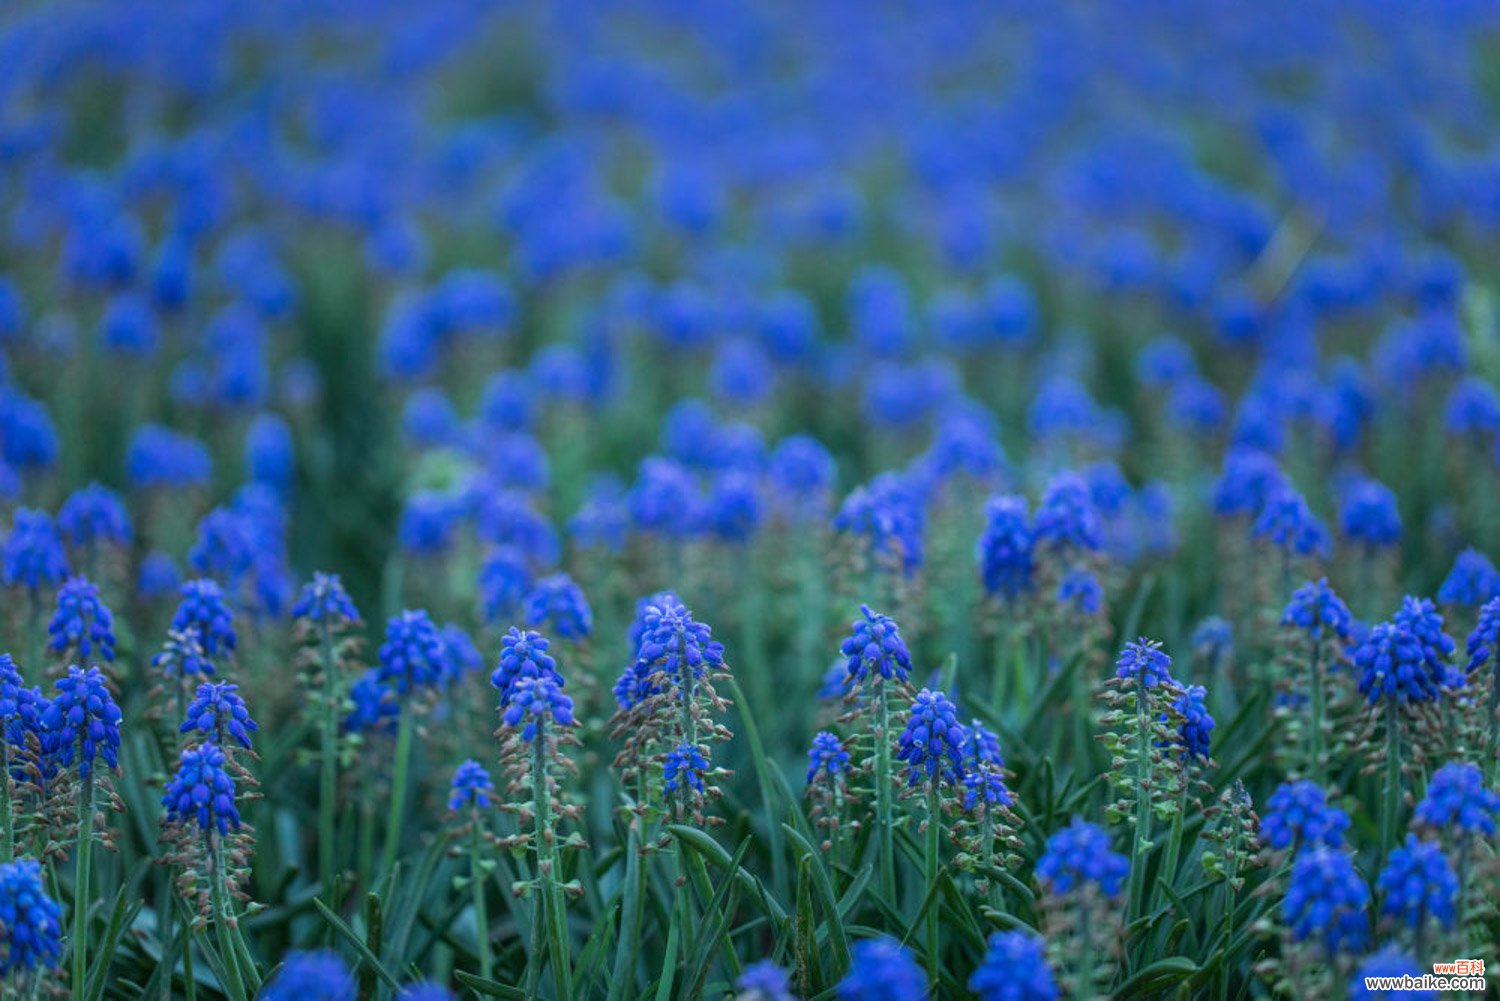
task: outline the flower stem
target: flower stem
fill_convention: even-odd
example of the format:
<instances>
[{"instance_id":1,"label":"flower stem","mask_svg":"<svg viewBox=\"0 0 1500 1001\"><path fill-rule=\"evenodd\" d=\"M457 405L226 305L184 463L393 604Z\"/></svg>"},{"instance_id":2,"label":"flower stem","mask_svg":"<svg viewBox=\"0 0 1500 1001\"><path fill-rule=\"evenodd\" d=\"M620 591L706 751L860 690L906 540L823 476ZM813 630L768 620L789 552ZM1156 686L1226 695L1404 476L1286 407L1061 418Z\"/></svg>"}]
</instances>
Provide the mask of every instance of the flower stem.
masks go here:
<instances>
[{"instance_id":1,"label":"flower stem","mask_svg":"<svg viewBox=\"0 0 1500 1001\"><path fill-rule=\"evenodd\" d=\"M73 912L73 930L71 955L72 990L74 1001L83 1001L87 988L87 944L88 916L91 894L91 858L94 803L94 777L91 769L83 778L79 794L79 808Z\"/></svg>"},{"instance_id":2,"label":"flower stem","mask_svg":"<svg viewBox=\"0 0 1500 1001\"><path fill-rule=\"evenodd\" d=\"M929 905L926 917L926 941L929 978L934 987L940 983L941 965L939 938L939 901L934 891L941 871L940 849L941 827L941 802L938 783L935 779L929 783L925 862Z\"/></svg>"},{"instance_id":3,"label":"flower stem","mask_svg":"<svg viewBox=\"0 0 1500 1001\"><path fill-rule=\"evenodd\" d=\"M227 981L224 988L232 1001L246 1001L247 996L240 968L239 952L232 940L230 926L231 918L224 886L222 863L222 844L212 834L208 834L209 854L211 900L214 912L213 921Z\"/></svg>"},{"instance_id":4,"label":"flower stem","mask_svg":"<svg viewBox=\"0 0 1500 1001\"><path fill-rule=\"evenodd\" d=\"M10 787L11 783L8 741L0 737L0 862L10 862L15 858L13 807Z\"/></svg>"},{"instance_id":5,"label":"flower stem","mask_svg":"<svg viewBox=\"0 0 1500 1001\"><path fill-rule=\"evenodd\" d=\"M414 707L409 703L401 709L396 746L391 800L388 817L382 873L387 874L393 869L400 844L401 829L404 812L414 726Z\"/></svg>"},{"instance_id":6,"label":"flower stem","mask_svg":"<svg viewBox=\"0 0 1500 1001\"><path fill-rule=\"evenodd\" d=\"M891 800L891 761L889 741L889 710L886 683L882 679L876 686L877 720L875 758L877 809L879 820L882 892L888 902L894 903L896 893L893 807Z\"/></svg>"},{"instance_id":7,"label":"flower stem","mask_svg":"<svg viewBox=\"0 0 1500 1001\"><path fill-rule=\"evenodd\" d=\"M538 938L544 928L547 935L557 1001L567 1001L572 997L570 960L564 897L558 878L550 795L547 774L547 719L538 718L533 746L532 775L535 836L541 892L535 919L538 923ZM540 970L540 955L536 959Z\"/></svg>"},{"instance_id":8,"label":"flower stem","mask_svg":"<svg viewBox=\"0 0 1500 1001\"><path fill-rule=\"evenodd\" d=\"M1397 718L1398 710L1394 697L1388 695L1386 709L1387 768L1386 773L1386 784L1381 829L1382 856L1388 855L1395 843L1397 818L1399 813L1401 796L1401 763L1400 759L1401 745Z\"/></svg>"},{"instance_id":9,"label":"flower stem","mask_svg":"<svg viewBox=\"0 0 1500 1001\"><path fill-rule=\"evenodd\" d=\"M1152 848L1150 841L1152 820L1151 799L1151 721L1148 709L1148 693L1143 681L1136 679L1136 750L1135 754L1136 786L1136 812L1130 864L1130 899L1128 903L1131 920L1141 915L1144 903L1143 896L1145 872L1144 858Z\"/></svg>"},{"instance_id":10,"label":"flower stem","mask_svg":"<svg viewBox=\"0 0 1500 1001\"><path fill-rule=\"evenodd\" d=\"M478 813L476 809L471 819L470 874L471 887L476 926L476 944L481 974L486 979L492 979L492 961L486 898L486 878L480 863L484 857L482 833Z\"/></svg>"},{"instance_id":11,"label":"flower stem","mask_svg":"<svg viewBox=\"0 0 1500 1001\"><path fill-rule=\"evenodd\" d=\"M340 903L333 899L336 837L337 764L337 696L334 648L330 627L326 619L321 625L321 664L323 676L323 714L320 794L319 807L319 875L323 894L329 897L329 904L336 909Z\"/></svg>"},{"instance_id":12,"label":"flower stem","mask_svg":"<svg viewBox=\"0 0 1500 1001\"><path fill-rule=\"evenodd\" d=\"M1313 643L1310 664L1310 711L1309 732L1309 776L1321 789L1324 785L1323 746L1324 697L1322 670L1320 658L1322 643L1316 638Z\"/></svg>"}]
</instances>

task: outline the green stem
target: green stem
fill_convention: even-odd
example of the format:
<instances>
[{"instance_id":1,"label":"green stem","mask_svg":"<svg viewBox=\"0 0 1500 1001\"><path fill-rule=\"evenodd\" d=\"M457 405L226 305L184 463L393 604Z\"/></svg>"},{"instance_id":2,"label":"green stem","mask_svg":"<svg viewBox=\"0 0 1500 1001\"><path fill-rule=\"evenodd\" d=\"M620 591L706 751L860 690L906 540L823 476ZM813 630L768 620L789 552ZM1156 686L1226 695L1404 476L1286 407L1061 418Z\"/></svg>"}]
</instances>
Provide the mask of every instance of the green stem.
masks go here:
<instances>
[{"instance_id":1,"label":"green stem","mask_svg":"<svg viewBox=\"0 0 1500 1001\"><path fill-rule=\"evenodd\" d=\"M1397 707L1394 697L1387 696L1386 717L1387 758L1386 785L1381 830L1382 857L1388 855L1395 843L1397 818L1400 810L1401 788L1400 734L1397 722Z\"/></svg>"},{"instance_id":2,"label":"green stem","mask_svg":"<svg viewBox=\"0 0 1500 1001\"><path fill-rule=\"evenodd\" d=\"M1310 665L1310 694L1309 749L1309 776L1321 789L1325 784L1323 758L1324 694L1321 661L1321 642L1316 638L1313 643Z\"/></svg>"},{"instance_id":3,"label":"green stem","mask_svg":"<svg viewBox=\"0 0 1500 1001\"><path fill-rule=\"evenodd\" d=\"M218 839L209 834L207 838L209 843L210 889L213 912L213 921L227 981L225 988L232 1001L246 1001L247 996L241 971L239 953L232 939L230 925L231 918L224 886L222 863L222 845Z\"/></svg>"},{"instance_id":4,"label":"green stem","mask_svg":"<svg viewBox=\"0 0 1500 1001\"><path fill-rule=\"evenodd\" d=\"M889 708L885 680L880 680L876 686L877 720L875 758L877 809L879 820L882 892L888 902L894 904L896 895L893 809L891 799L891 760L888 731L889 725Z\"/></svg>"},{"instance_id":5,"label":"green stem","mask_svg":"<svg viewBox=\"0 0 1500 1001\"><path fill-rule=\"evenodd\" d=\"M11 784L9 754L9 742L0 735L0 862L11 862L15 858L13 809L10 788Z\"/></svg>"},{"instance_id":6,"label":"green stem","mask_svg":"<svg viewBox=\"0 0 1500 1001\"><path fill-rule=\"evenodd\" d=\"M83 778L80 790L73 912L73 930L71 951L72 994L75 1001L82 1001L86 994L88 913L92 891L91 860L94 801L94 777L91 769Z\"/></svg>"},{"instance_id":7,"label":"green stem","mask_svg":"<svg viewBox=\"0 0 1500 1001\"><path fill-rule=\"evenodd\" d=\"M558 878L550 795L547 778L547 751L548 731L546 717L537 718L533 747L532 776L534 816L535 820L534 832L538 861L538 874L541 882L539 906L535 917L539 930L544 928L549 938L549 951L558 1001L567 1001L572 997L570 952L569 948L564 895ZM540 968L540 955L536 964Z\"/></svg>"},{"instance_id":8,"label":"green stem","mask_svg":"<svg viewBox=\"0 0 1500 1001\"><path fill-rule=\"evenodd\" d=\"M404 811L414 727L414 708L411 702L412 694L401 710L395 754L392 794L388 817L382 873L387 875L394 867L400 843L400 837Z\"/></svg>"},{"instance_id":9,"label":"green stem","mask_svg":"<svg viewBox=\"0 0 1500 1001\"><path fill-rule=\"evenodd\" d=\"M481 864L484 855L481 822L476 809L471 818L470 874L472 895L476 926L476 945L481 974L486 979L492 979L492 962L486 899L487 882Z\"/></svg>"},{"instance_id":10,"label":"green stem","mask_svg":"<svg viewBox=\"0 0 1500 1001\"><path fill-rule=\"evenodd\" d=\"M622 1001L634 984L636 963L638 955L643 902L645 894L644 876L645 872L641 856L642 839L638 827L646 822L638 816L629 828L627 844L626 868L621 906L621 926L608 994L609 1001Z\"/></svg>"},{"instance_id":11,"label":"green stem","mask_svg":"<svg viewBox=\"0 0 1500 1001\"><path fill-rule=\"evenodd\" d=\"M1142 913L1145 870L1145 857L1152 848L1150 841L1152 820L1151 799L1151 721L1148 709L1148 693L1143 681L1136 679L1136 745L1135 759L1136 781L1136 812L1131 857L1129 910L1132 921Z\"/></svg>"},{"instance_id":12,"label":"green stem","mask_svg":"<svg viewBox=\"0 0 1500 1001\"><path fill-rule=\"evenodd\" d=\"M1165 847L1162 867L1152 886L1150 911L1154 912L1159 903L1163 887L1174 888L1182 841L1188 777L1185 771L1187 762L1183 762L1184 773L1180 777L1181 786L1178 793L1175 813L1172 819L1169 838Z\"/></svg>"},{"instance_id":13,"label":"green stem","mask_svg":"<svg viewBox=\"0 0 1500 1001\"><path fill-rule=\"evenodd\" d=\"M338 710L334 650L330 625L325 621L321 626L321 658L323 677L323 720L319 814L319 873L322 890L332 908L338 909L339 901L333 899L336 838L337 763Z\"/></svg>"},{"instance_id":14,"label":"green stem","mask_svg":"<svg viewBox=\"0 0 1500 1001\"><path fill-rule=\"evenodd\" d=\"M926 941L929 978L935 989L940 982L941 969L939 927L939 905L935 890L941 871L940 849L941 827L941 803L938 784L935 780L930 783L928 798L928 817L925 862L929 905L926 917Z\"/></svg>"}]
</instances>

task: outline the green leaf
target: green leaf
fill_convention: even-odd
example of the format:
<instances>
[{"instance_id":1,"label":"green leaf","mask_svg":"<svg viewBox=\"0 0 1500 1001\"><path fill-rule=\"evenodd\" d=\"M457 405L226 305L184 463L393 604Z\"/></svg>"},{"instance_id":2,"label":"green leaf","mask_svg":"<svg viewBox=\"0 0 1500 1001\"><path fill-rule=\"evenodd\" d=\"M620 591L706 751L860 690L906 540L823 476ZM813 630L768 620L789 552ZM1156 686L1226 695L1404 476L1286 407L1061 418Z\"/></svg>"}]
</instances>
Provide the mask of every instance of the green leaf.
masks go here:
<instances>
[{"instance_id":1,"label":"green leaf","mask_svg":"<svg viewBox=\"0 0 1500 1001\"><path fill-rule=\"evenodd\" d=\"M504 998L508 1001L526 1001L526 995L524 991L518 988L510 986L463 971L455 971L454 975L458 981L478 994L490 997Z\"/></svg>"}]
</instances>

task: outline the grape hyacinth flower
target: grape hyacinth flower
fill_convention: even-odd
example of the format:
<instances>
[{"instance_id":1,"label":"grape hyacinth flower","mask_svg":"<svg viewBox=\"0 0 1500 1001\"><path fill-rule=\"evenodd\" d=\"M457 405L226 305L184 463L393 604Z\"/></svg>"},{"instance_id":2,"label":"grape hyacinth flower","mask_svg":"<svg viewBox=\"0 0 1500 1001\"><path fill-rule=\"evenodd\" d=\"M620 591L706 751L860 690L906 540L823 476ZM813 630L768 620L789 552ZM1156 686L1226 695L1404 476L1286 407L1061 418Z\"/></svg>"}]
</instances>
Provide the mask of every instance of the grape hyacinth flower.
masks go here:
<instances>
[{"instance_id":1,"label":"grape hyacinth flower","mask_svg":"<svg viewBox=\"0 0 1500 1001\"><path fill-rule=\"evenodd\" d=\"M491 677L491 685L500 691L501 705L507 705L517 685L524 679L534 679L548 677L559 678L555 659L548 653L550 641L539 633L530 630L522 631L513 625L502 639L502 650L498 665Z\"/></svg>"},{"instance_id":2,"label":"grape hyacinth flower","mask_svg":"<svg viewBox=\"0 0 1500 1001\"><path fill-rule=\"evenodd\" d=\"M746 966L736 981L734 1001L797 1001L791 990L789 973L771 960L762 960Z\"/></svg>"},{"instance_id":3,"label":"grape hyacinth flower","mask_svg":"<svg viewBox=\"0 0 1500 1001\"><path fill-rule=\"evenodd\" d=\"M1308 738L1305 748L1307 773L1320 782L1325 774L1325 749L1329 722L1325 709L1334 696L1329 686L1340 663L1347 660L1347 649L1352 637L1352 618L1347 607L1329 585L1326 578L1320 578L1316 583L1308 582L1299 587L1284 610L1281 621L1296 649L1289 654L1306 666L1305 680L1290 691L1293 706L1306 704L1308 717L1303 723Z\"/></svg>"},{"instance_id":4,"label":"grape hyacinth flower","mask_svg":"<svg viewBox=\"0 0 1500 1001\"><path fill-rule=\"evenodd\" d=\"M1357 954L1366 948L1369 937L1369 888L1346 851L1324 846L1303 846L1296 856L1282 908L1282 917L1292 943L1308 943L1317 947L1326 958Z\"/></svg>"},{"instance_id":5,"label":"grape hyacinth flower","mask_svg":"<svg viewBox=\"0 0 1500 1001\"><path fill-rule=\"evenodd\" d=\"M59 584L69 574L69 565L51 517L44 512L25 508L15 511L12 529L0 554L0 577L6 586L24 586L34 599L41 589Z\"/></svg>"},{"instance_id":6,"label":"grape hyacinth flower","mask_svg":"<svg viewBox=\"0 0 1500 1001\"><path fill-rule=\"evenodd\" d=\"M1028 931L995 932L989 939L983 960L967 983L980 1001L1054 1001L1061 995L1046 956L1046 942Z\"/></svg>"},{"instance_id":7,"label":"grape hyacinth flower","mask_svg":"<svg viewBox=\"0 0 1500 1001\"><path fill-rule=\"evenodd\" d=\"M1311 512L1301 494L1290 488L1283 488L1268 499L1252 526L1251 535L1253 540L1267 543L1281 553L1285 570L1284 577L1289 576L1289 567L1294 556L1325 556L1329 548L1327 529Z\"/></svg>"},{"instance_id":8,"label":"grape hyacinth flower","mask_svg":"<svg viewBox=\"0 0 1500 1001\"><path fill-rule=\"evenodd\" d=\"M344 961L335 953L329 951L311 952L297 951L286 955L277 974L263 988L256 1001L354 1001L356 994L356 982Z\"/></svg>"},{"instance_id":9,"label":"grape hyacinth flower","mask_svg":"<svg viewBox=\"0 0 1500 1001\"><path fill-rule=\"evenodd\" d=\"M185 582L180 589L181 599L170 626L174 630L190 630L196 633L201 648L210 660L217 663L217 658L230 655L235 649L237 642L232 615L220 585L211 579L198 579Z\"/></svg>"},{"instance_id":10,"label":"grape hyacinth flower","mask_svg":"<svg viewBox=\"0 0 1500 1001\"><path fill-rule=\"evenodd\" d=\"M168 782L162 802L168 824L195 824L205 835L215 831L221 836L228 835L230 828L239 829L241 821L235 802L235 782L226 769L223 751L215 744L210 743L184 749L177 774Z\"/></svg>"},{"instance_id":11,"label":"grape hyacinth flower","mask_svg":"<svg viewBox=\"0 0 1500 1001\"><path fill-rule=\"evenodd\" d=\"M490 808L495 790L489 773L479 762L469 759L461 763L455 771L451 783L448 810L457 813L469 808L484 810Z\"/></svg>"},{"instance_id":12,"label":"grape hyacinth flower","mask_svg":"<svg viewBox=\"0 0 1500 1001\"><path fill-rule=\"evenodd\" d=\"M1430 780L1425 794L1415 809L1414 820L1416 824L1452 834L1459 839L1475 836L1493 839L1497 832L1497 822L1500 818L1500 792L1486 787L1483 774L1477 765L1467 762L1449 762L1437 770Z\"/></svg>"},{"instance_id":13,"label":"grape hyacinth flower","mask_svg":"<svg viewBox=\"0 0 1500 1001\"><path fill-rule=\"evenodd\" d=\"M838 1001L925 1001L928 995L923 975L909 951L893 939L881 937L857 942L851 950L850 969L836 987Z\"/></svg>"},{"instance_id":14,"label":"grape hyacinth flower","mask_svg":"<svg viewBox=\"0 0 1500 1001\"><path fill-rule=\"evenodd\" d=\"M592 614L582 589L566 574L558 573L539 580L524 600L524 616L527 627L550 627L551 631L564 639L579 641L587 638L592 630Z\"/></svg>"},{"instance_id":15,"label":"grape hyacinth flower","mask_svg":"<svg viewBox=\"0 0 1500 1001\"><path fill-rule=\"evenodd\" d=\"M468 883L471 890L476 926L476 945L482 976L491 976L493 962L489 930L486 885L486 869L488 858L486 842L491 836L486 829L483 815L495 804L495 789L490 774L479 762L469 759L461 763L455 771L450 784L448 811L462 820L454 832L456 838L467 838L467 844L461 843L459 851L468 857Z\"/></svg>"},{"instance_id":16,"label":"grape hyacinth flower","mask_svg":"<svg viewBox=\"0 0 1500 1001\"><path fill-rule=\"evenodd\" d=\"M1423 968L1408 954L1392 943L1365 959L1350 980L1349 1001L1437 1001L1438 993L1433 990L1396 988L1388 991L1370 986L1371 982L1380 982L1379 978L1411 978L1414 982L1423 975L1431 973L1431 967Z\"/></svg>"},{"instance_id":17,"label":"grape hyacinth flower","mask_svg":"<svg viewBox=\"0 0 1500 1001\"><path fill-rule=\"evenodd\" d=\"M55 762L63 768L75 767L80 780L77 804L77 841L75 851L75 884L80 899L88 899L92 892L91 861L96 812L96 759L101 758L110 769L117 769L122 715L110 692L104 676L96 666L86 670L70 665L67 676L56 682L57 693L43 715L42 724L56 735ZM74 983L82 983L88 969L86 947L87 907L74 907L71 972Z\"/></svg>"},{"instance_id":18,"label":"grape hyacinth flower","mask_svg":"<svg viewBox=\"0 0 1500 1001\"><path fill-rule=\"evenodd\" d=\"M185 735L201 734L206 742L232 752L232 742L248 750L253 746L250 734L259 729L259 725L250 715L248 709L235 684L226 682L200 684L178 731Z\"/></svg>"},{"instance_id":19,"label":"grape hyacinth flower","mask_svg":"<svg viewBox=\"0 0 1500 1001\"><path fill-rule=\"evenodd\" d=\"M1189 760L1203 761L1209 758L1211 735L1216 724L1205 703L1206 693L1204 686L1195 685L1184 688L1174 703L1174 707L1181 721L1178 725L1175 745Z\"/></svg>"},{"instance_id":20,"label":"grape hyacinth flower","mask_svg":"<svg viewBox=\"0 0 1500 1001\"><path fill-rule=\"evenodd\" d=\"M1479 607L1500 596L1500 574L1486 556L1473 548L1466 548L1458 554L1452 568L1442 583L1437 593L1437 601L1446 606Z\"/></svg>"},{"instance_id":21,"label":"grape hyacinth flower","mask_svg":"<svg viewBox=\"0 0 1500 1001\"><path fill-rule=\"evenodd\" d=\"M907 786L914 787L921 784L935 790L940 784L957 785L965 774L964 745L967 739L965 728L956 719L956 706L941 692L935 692L924 688L916 696L910 708L906 725L898 740L897 758L906 762Z\"/></svg>"},{"instance_id":22,"label":"grape hyacinth flower","mask_svg":"<svg viewBox=\"0 0 1500 1001\"><path fill-rule=\"evenodd\" d=\"M891 796L894 779L892 760L892 713L897 710L899 697L909 691L908 681L912 666L909 652L893 619L861 604L861 618L852 622L851 633L840 646L848 675L854 683L847 698L852 698L857 693L865 697L857 707L861 720L867 720L873 747L871 770L874 782L876 820L880 838L882 887L894 893L894 807Z\"/></svg>"},{"instance_id":23,"label":"grape hyacinth flower","mask_svg":"<svg viewBox=\"0 0 1500 1001\"><path fill-rule=\"evenodd\" d=\"M91 575L98 573L98 557L105 547L123 548L131 542L133 535L132 524L123 501L117 493L97 483L91 483L70 495L59 508L56 521L58 531L66 545L71 546L75 554L82 553L83 563Z\"/></svg>"},{"instance_id":24,"label":"grape hyacinth flower","mask_svg":"<svg viewBox=\"0 0 1500 1001\"><path fill-rule=\"evenodd\" d=\"M378 653L379 675L383 683L402 696L431 689L444 681L446 673L446 659L442 637L426 610L406 610L388 620L385 639Z\"/></svg>"},{"instance_id":25,"label":"grape hyacinth flower","mask_svg":"<svg viewBox=\"0 0 1500 1001\"><path fill-rule=\"evenodd\" d=\"M1350 821L1345 811L1327 803L1325 791L1315 783L1303 780L1281 783L1267 801L1267 808L1261 820L1260 833L1268 848L1274 851L1297 851L1306 846L1342 847Z\"/></svg>"},{"instance_id":26,"label":"grape hyacinth flower","mask_svg":"<svg viewBox=\"0 0 1500 1001\"><path fill-rule=\"evenodd\" d=\"M1391 547L1401 541L1402 523L1397 508L1395 495L1387 486L1372 480L1363 480L1348 491L1339 509L1340 529L1345 537L1362 544L1368 552Z\"/></svg>"},{"instance_id":27,"label":"grape hyacinth flower","mask_svg":"<svg viewBox=\"0 0 1500 1001\"><path fill-rule=\"evenodd\" d=\"M58 589L57 608L49 624L50 650L70 656L75 654L78 661L88 663L96 652L105 662L113 662L115 641L113 630L113 614L101 599L97 587L84 577L71 577Z\"/></svg>"},{"instance_id":28,"label":"grape hyacinth flower","mask_svg":"<svg viewBox=\"0 0 1500 1001\"><path fill-rule=\"evenodd\" d=\"M821 731L814 736L808 755L807 795L812 804L808 813L814 824L829 830L829 837L822 846L825 851L836 851L839 845L843 822L844 807L849 798L848 781L851 768L851 756L837 736L829 731Z\"/></svg>"},{"instance_id":29,"label":"grape hyacinth flower","mask_svg":"<svg viewBox=\"0 0 1500 1001\"><path fill-rule=\"evenodd\" d=\"M1033 583L1033 534L1026 500L1018 496L991 497L986 506L986 526L976 545L976 554L986 592L1006 602L1011 602L1031 590Z\"/></svg>"},{"instance_id":30,"label":"grape hyacinth flower","mask_svg":"<svg viewBox=\"0 0 1500 1001\"><path fill-rule=\"evenodd\" d=\"M486 623L496 624L517 615L532 587L532 574L524 553L514 546L497 546L488 553L479 571L478 586L481 612Z\"/></svg>"},{"instance_id":31,"label":"grape hyacinth flower","mask_svg":"<svg viewBox=\"0 0 1500 1001\"><path fill-rule=\"evenodd\" d=\"M46 892L40 863L29 859L0 862L0 983L17 992L14 997L32 996L32 988L46 976L42 971L55 969L62 955L61 908Z\"/></svg>"},{"instance_id":32,"label":"grape hyacinth flower","mask_svg":"<svg viewBox=\"0 0 1500 1001\"><path fill-rule=\"evenodd\" d=\"M533 942L547 942L558 997L571 996L565 895L581 893L581 886L562 883L557 829L565 821L577 823L580 817L578 805L569 802L563 791L563 777L577 772L564 750L578 741L570 732L575 725L572 700L562 692L563 679L555 669L530 676L518 674L500 708L501 758L513 792L530 791L530 797L505 806L521 816L521 832L506 841L513 850L523 849L535 857L535 877L525 885L537 892L538 904L534 912ZM541 968L539 955L529 967L529 995L536 996L535 980ZM577 838L570 838L561 847L578 845Z\"/></svg>"},{"instance_id":33,"label":"grape hyacinth flower","mask_svg":"<svg viewBox=\"0 0 1500 1001\"><path fill-rule=\"evenodd\" d=\"M1439 843L1419 840L1415 834L1408 834L1404 846L1391 852L1376 882L1384 897L1382 912L1418 934L1419 940L1429 917L1444 929L1452 928L1457 918L1457 902L1459 894L1459 882Z\"/></svg>"},{"instance_id":34,"label":"grape hyacinth flower","mask_svg":"<svg viewBox=\"0 0 1500 1001\"><path fill-rule=\"evenodd\" d=\"M1071 825L1051 835L1034 871L1044 893L1042 904L1044 932L1060 985L1069 996L1096 997L1106 959L1117 946L1118 929L1122 920L1122 909L1118 903L1132 866L1126 857L1113 851L1109 836L1102 828L1075 817Z\"/></svg>"}]
</instances>

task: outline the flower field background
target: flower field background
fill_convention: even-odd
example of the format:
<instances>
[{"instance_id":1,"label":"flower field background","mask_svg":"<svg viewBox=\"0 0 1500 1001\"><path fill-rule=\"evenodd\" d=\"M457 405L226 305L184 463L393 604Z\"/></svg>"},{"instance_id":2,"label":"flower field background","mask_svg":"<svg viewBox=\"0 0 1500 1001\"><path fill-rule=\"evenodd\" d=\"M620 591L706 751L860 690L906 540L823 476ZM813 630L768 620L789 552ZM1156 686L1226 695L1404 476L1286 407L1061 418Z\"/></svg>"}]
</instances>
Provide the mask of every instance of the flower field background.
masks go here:
<instances>
[{"instance_id":1,"label":"flower field background","mask_svg":"<svg viewBox=\"0 0 1500 1001\"><path fill-rule=\"evenodd\" d=\"M1500 962L1500 576L1490 559L1500 548L1500 13L1484 2L788 3L156 0L136 4L16 2L0 15L0 996L34 1000L833 999L1382 997L1363 978L1418 976L1438 963Z\"/></svg>"}]
</instances>

